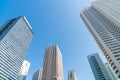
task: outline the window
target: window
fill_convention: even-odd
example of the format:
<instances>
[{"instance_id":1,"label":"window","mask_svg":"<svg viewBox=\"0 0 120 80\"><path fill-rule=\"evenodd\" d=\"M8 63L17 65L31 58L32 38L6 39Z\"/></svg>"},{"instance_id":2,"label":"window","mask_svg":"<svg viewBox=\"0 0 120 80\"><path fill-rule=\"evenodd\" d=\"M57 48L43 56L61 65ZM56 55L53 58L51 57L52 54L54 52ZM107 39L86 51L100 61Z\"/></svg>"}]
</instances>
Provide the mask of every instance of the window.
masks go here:
<instances>
[{"instance_id":1,"label":"window","mask_svg":"<svg viewBox=\"0 0 120 80\"><path fill-rule=\"evenodd\" d=\"M72 78L72 73L70 73L70 78Z\"/></svg>"},{"instance_id":2,"label":"window","mask_svg":"<svg viewBox=\"0 0 120 80\"><path fill-rule=\"evenodd\" d=\"M118 70L114 73L117 74L119 71Z\"/></svg>"},{"instance_id":3,"label":"window","mask_svg":"<svg viewBox=\"0 0 120 80\"><path fill-rule=\"evenodd\" d=\"M4 26L0 32L0 34L1 36L3 32L7 29L8 29L8 27L12 24L14 20L15 20L17 19L12 19L12 20L8 22L5 26L5 28Z\"/></svg>"},{"instance_id":4,"label":"window","mask_svg":"<svg viewBox=\"0 0 120 80\"><path fill-rule=\"evenodd\" d=\"M115 65L113 68L113 71L116 67Z\"/></svg>"}]
</instances>

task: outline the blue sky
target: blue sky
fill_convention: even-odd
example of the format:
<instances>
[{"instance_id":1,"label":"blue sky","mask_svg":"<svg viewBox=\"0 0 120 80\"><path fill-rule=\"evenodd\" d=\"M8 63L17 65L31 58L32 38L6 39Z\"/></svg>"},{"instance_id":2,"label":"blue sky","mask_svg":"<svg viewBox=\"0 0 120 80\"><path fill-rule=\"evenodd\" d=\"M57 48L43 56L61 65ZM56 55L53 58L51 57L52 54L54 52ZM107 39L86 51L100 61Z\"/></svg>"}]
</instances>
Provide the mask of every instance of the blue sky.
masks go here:
<instances>
[{"instance_id":1,"label":"blue sky","mask_svg":"<svg viewBox=\"0 0 120 80\"><path fill-rule=\"evenodd\" d=\"M84 24L80 17L80 10L91 5L89 4L94 0L0 0L0 25L2 25L6 20L19 16L26 16L33 29L34 35L33 39L28 52L26 56L26 60L28 60L31 64L27 79L28 80L32 80L32 76L34 72L40 68L43 64L43 59L45 48L51 44L58 44L59 47L61 51L63 58L64 78L64 80L67 80L68 76L68 70L73 69L74 69L76 73L79 80L94 80L94 77L91 70L87 59L87 55L98 52L103 59L105 59L104 58L101 52L96 43Z\"/></svg>"}]
</instances>

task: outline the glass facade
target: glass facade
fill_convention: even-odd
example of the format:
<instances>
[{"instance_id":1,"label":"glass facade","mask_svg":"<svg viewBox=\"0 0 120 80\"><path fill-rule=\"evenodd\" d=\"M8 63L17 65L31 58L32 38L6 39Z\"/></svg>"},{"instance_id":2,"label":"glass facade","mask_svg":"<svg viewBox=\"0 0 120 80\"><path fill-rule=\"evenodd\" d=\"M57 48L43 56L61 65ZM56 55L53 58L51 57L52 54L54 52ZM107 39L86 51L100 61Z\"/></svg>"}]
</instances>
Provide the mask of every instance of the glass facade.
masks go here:
<instances>
[{"instance_id":1,"label":"glass facade","mask_svg":"<svg viewBox=\"0 0 120 80\"><path fill-rule=\"evenodd\" d=\"M95 77L95 80L114 80L112 76L110 76L110 75L105 67L105 66L101 59L97 53L93 54L92 54L88 56L88 60L90 64L92 71Z\"/></svg>"},{"instance_id":2,"label":"glass facade","mask_svg":"<svg viewBox=\"0 0 120 80\"><path fill-rule=\"evenodd\" d=\"M100 79L102 80L106 80L105 76L104 75L100 66L95 57L96 56L92 56L91 59L93 63L93 65L94 65L96 70L98 74Z\"/></svg>"},{"instance_id":3,"label":"glass facade","mask_svg":"<svg viewBox=\"0 0 120 80\"><path fill-rule=\"evenodd\" d=\"M6 22L0 29L0 76L2 79L3 80L17 80L19 72L20 69L26 54L29 46L32 39L33 33L30 29L25 17L20 17L13 19Z\"/></svg>"}]
</instances>

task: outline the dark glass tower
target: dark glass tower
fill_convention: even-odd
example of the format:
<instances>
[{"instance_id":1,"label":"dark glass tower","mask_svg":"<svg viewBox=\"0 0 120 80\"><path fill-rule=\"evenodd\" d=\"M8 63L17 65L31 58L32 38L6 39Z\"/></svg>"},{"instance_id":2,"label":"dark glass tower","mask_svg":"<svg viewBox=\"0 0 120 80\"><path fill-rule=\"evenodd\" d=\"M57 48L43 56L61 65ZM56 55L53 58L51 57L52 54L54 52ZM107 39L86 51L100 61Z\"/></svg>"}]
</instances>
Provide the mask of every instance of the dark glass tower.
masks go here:
<instances>
[{"instance_id":1,"label":"dark glass tower","mask_svg":"<svg viewBox=\"0 0 120 80\"><path fill-rule=\"evenodd\" d=\"M112 77L112 75L111 77L107 70L104 64L98 54L96 53L97 54L92 54L88 56L88 60L90 64L92 71L95 77L95 80L114 80Z\"/></svg>"}]
</instances>

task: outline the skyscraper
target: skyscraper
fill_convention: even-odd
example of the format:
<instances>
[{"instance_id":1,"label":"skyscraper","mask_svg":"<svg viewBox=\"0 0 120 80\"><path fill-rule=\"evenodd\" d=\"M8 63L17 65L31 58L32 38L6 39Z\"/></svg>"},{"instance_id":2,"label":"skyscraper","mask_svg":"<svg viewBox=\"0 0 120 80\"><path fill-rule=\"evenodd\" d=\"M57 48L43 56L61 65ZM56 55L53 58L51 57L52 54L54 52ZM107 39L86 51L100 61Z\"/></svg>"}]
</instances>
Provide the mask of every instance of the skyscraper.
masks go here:
<instances>
[{"instance_id":1,"label":"skyscraper","mask_svg":"<svg viewBox=\"0 0 120 80\"><path fill-rule=\"evenodd\" d=\"M68 80L77 80L77 78L76 74L74 70L70 70L68 73Z\"/></svg>"},{"instance_id":2,"label":"skyscraper","mask_svg":"<svg viewBox=\"0 0 120 80\"><path fill-rule=\"evenodd\" d=\"M18 75L21 68L21 66L25 57L26 54L31 41L33 36L33 33L29 23L28 22L25 17L18 17L7 21L1 28L0 26L0 80L16 80L18 79Z\"/></svg>"},{"instance_id":3,"label":"skyscraper","mask_svg":"<svg viewBox=\"0 0 120 80\"><path fill-rule=\"evenodd\" d=\"M88 56L87 55L88 59L90 65L95 78L95 80L114 80L112 76L111 77L107 70L104 64L101 59L97 53L93 54L92 54Z\"/></svg>"},{"instance_id":4,"label":"skyscraper","mask_svg":"<svg viewBox=\"0 0 120 80\"><path fill-rule=\"evenodd\" d=\"M41 68L33 74L33 76L32 80L42 80L42 76L43 68Z\"/></svg>"},{"instance_id":5,"label":"skyscraper","mask_svg":"<svg viewBox=\"0 0 120 80\"><path fill-rule=\"evenodd\" d=\"M30 64L28 61L24 60L21 68L19 74L19 76L18 80L26 80L27 75L29 70Z\"/></svg>"},{"instance_id":6,"label":"skyscraper","mask_svg":"<svg viewBox=\"0 0 120 80\"><path fill-rule=\"evenodd\" d=\"M57 45L52 45L48 47L47 47L45 51L44 62L43 69L42 80L64 80L63 77L63 68L62 59L62 55Z\"/></svg>"},{"instance_id":7,"label":"skyscraper","mask_svg":"<svg viewBox=\"0 0 120 80\"><path fill-rule=\"evenodd\" d=\"M119 14L120 8L120 0L96 0L96 1L92 3L91 7L86 8L81 11L81 16L87 26L87 27L93 36L97 43L100 48L104 54L104 55L106 58L108 62L112 68L112 69L115 73L118 78L120 79L120 12Z\"/></svg>"},{"instance_id":8,"label":"skyscraper","mask_svg":"<svg viewBox=\"0 0 120 80\"><path fill-rule=\"evenodd\" d=\"M113 79L111 80L117 80L117 78L114 73L112 69L111 68L108 63L105 63L105 66L107 70L111 77L112 75Z\"/></svg>"}]
</instances>

